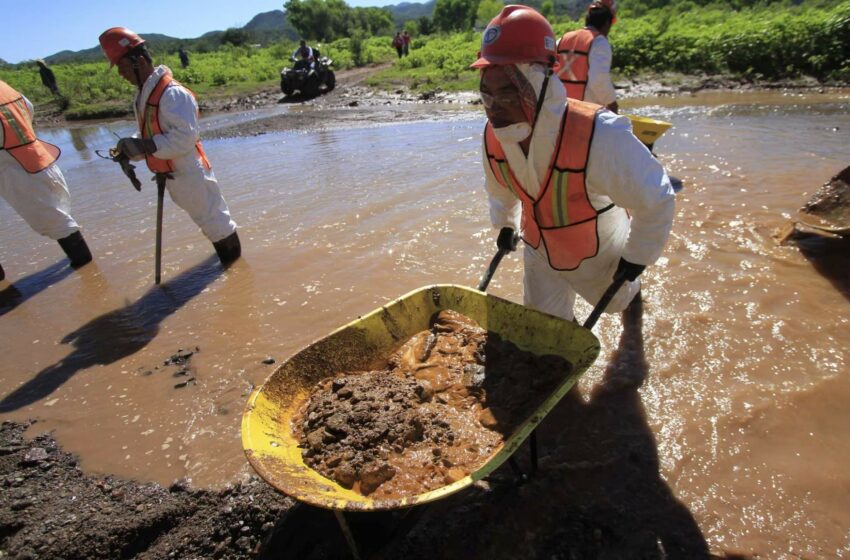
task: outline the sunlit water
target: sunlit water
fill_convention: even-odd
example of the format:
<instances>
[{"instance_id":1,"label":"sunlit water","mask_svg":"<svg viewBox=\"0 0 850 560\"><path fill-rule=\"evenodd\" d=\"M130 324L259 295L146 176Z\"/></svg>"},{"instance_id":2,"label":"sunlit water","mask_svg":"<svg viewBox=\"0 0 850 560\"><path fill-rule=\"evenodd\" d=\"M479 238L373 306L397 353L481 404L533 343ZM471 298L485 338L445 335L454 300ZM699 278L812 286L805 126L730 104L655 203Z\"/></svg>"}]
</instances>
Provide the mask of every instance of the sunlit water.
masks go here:
<instances>
[{"instance_id":1,"label":"sunlit water","mask_svg":"<svg viewBox=\"0 0 850 560\"><path fill-rule=\"evenodd\" d=\"M115 165L92 154L131 129L131 122L44 132L43 136L63 147L61 166L71 188L74 212L95 255L96 264L71 272L57 244L35 234L4 202L0 202L0 260L17 294L6 284L0 314L2 419L38 419L32 431L52 430L63 447L80 455L85 470L165 483L186 475L198 486L218 486L248 471L240 442L240 414L252 387L263 382L276 366L261 363L267 356L282 360L319 337L399 295L429 283L475 284L495 249L483 188L480 149L483 113L459 110L456 120L273 134L204 143L243 238L243 259L224 272L206 240L183 212L166 198L162 287L153 287L156 189L140 166L144 192L136 193ZM655 146L671 173L684 180L672 237L661 261L645 273L644 347L650 371L640 391L657 444L664 479L693 513L712 549L756 552L771 557L841 557L850 555L850 429L850 333L848 272L820 270L795 247L779 247L771 236L818 186L850 162L850 95L727 94L643 102L634 111L676 124ZM619 317L605 316L596 327L604 352L581 382L584 390L597 383L620 334ZM516 254L505 260L490 287L493 293L520 301L521 259ZM196 384L175 388L186 376L172 377L177 368L162 363L179 349L198 349L190 364ZM207 128L235 123L245 115L207 120Z\"/></svg>"}]
</instances>

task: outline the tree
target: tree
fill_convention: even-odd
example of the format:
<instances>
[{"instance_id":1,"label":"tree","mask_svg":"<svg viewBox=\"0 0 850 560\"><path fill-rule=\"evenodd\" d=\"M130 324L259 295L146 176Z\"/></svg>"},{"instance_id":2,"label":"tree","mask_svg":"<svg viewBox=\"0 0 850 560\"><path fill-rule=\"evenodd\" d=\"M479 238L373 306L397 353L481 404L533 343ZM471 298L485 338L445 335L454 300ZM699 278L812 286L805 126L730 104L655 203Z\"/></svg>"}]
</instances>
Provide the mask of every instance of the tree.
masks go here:
<instances>
[{"instance_id":1,"label":"tree","mask_svg":"<svg viewBox=\"0 0 850 560\"><path fill-rule=\"evenodd\" d=\"M437 30L445 32L460 31L465 31L473 28L477 12L478 4L478 0L436 0L433 16L434 25Z\"/></svg>"},{"instance_id":2,"label":"tree","mask_svg":"<svg viewBox=\"0 0 850 560\"><path fill-rule=\"evenodd\" d=\"M331 41L348 33L348 25L351 10L343 0L288 0L284 7L289 21L304 39Z\"/></svg>"},{"instance_id":3,"label":"tree","mask_svg":"<svg viewBox=\"0 0 850 560\"><path fill-rule=\"evenodd\" d=\"M554 4L552 0L544 0L541 7L541 14L548 19L551 19L554 15Z\"/></svg>"},{"instance_id":4,"label":"tree","mask_svg":"<svg viewBox=\"0 0 850 560\"><path fill-rule=\"evenodd\" d=\"M385 35L390 34L395 28L395 24L392 13L387 8L370 7L365 8L356 8L350 9L348 21L348 30L350 34L357 30L362 30L367 35Z\"/></svg>"},{"instance_id":5,"label":"tree","mask_svg":"<svg viewBox=\"0 0 850 560\"><path fill-rule=\"evenodd\" d=\"M249 38L248 34L245 30L237 28L229 28L224 33L222 37L222 43L226 43L235 46L240 46L246 44Z\"/></svg>"},{"instance_id":6,"label":"tree","mask_svg":"<svg viewBox=\"0 0 850 560\"><path fill-rule=\"evenodd\" d=\"M432 34L435 30L434 24L432 19L426 16L422 16L417 20L418 34L421 35L428 35Z\"/></svg>"},{"instance_id":7,"label":"tree","mask_svg":"<svg viewBox=\"0 0 850 560\"><path fill-rule=\"evenodd\" d=\"M484 27L504 8L504 2L501 0L481 0L477 10L477 23L480 27Z\"/></svg>"}]
</instances>

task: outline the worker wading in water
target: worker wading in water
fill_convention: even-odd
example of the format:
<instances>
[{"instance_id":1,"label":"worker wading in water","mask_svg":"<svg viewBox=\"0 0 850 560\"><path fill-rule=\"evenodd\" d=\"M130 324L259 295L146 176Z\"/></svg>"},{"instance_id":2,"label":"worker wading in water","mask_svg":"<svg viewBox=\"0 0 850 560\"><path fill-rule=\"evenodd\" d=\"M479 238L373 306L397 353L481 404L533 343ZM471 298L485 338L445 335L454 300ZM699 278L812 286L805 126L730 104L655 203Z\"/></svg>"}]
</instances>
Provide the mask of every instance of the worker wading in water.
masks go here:
<instances>
[{"instance_id":1,"label":"worker wading in water","mask_svg":"<svg viewBox=\"0 0 850 560\"><path fill-rule=\"evenodd\" d=\"M641 142L631 132L630 121L596 105L566 98L564 87L552 73L556 52L555 35L548 21L531 7L513 5L505 7L490 23L484 32L480 58L471 65L481 70L480 91L488 121L484 136L484 165L492 222L500 231L497 244L500 249L514 249L520 225L524 242L524 305L571 320L576 292L594 306L618 274L628 279L608 305L607 312L623 311L640 290L639 274L659 258L670 232L674 213L674 195L666 172Z\"/></svg>"},{"instance_id":2,"label":"worker wading in water","mask_svg":"<svg viewBox=\"0 0 850 560\"><path fill-rule=\"evenodd\" d=\"M566 33L558 43L557 51L558 57L555 71L564 84L569 98L581 100L605 106L617 114L618 108L615 91L610 74L612 59L612 49L607 38L612 26L616 21L616 3L612 0L596 0L589 5L584 28Z\"/></svg>"},{"instance_id":3,"label":"worker wading in water","mask_svg":"<svg viewBox=\"0 0 850 560\"><path fill-rule=\"evenodd\" d=\"M60 154L58 147L38 139L33 128L33 106L23 95L0 79L0 194L8 203L30 226L34 231L57 241L70 260L71 266L77 268L91 261L92 255L80 231L80 227L70 213L70 194L64 177L56 162Z\"/></svg>"},{"instance_id":4,"label":"worker wading in water","mask_svg":"<svg viewBox=\"0 0 850 560\"><path fill-rule=\"evenodd\" d=\"M141 137L121 138L116 147L134 161L145 159L151 172L168 175L166 186L172 200L188 214L212 243L222 263L226 264L238 259L242 251L235 225L201 144L198 117L198 106L193 94L173 78L170 69L163 65L154 67L143 38L122 26L107 29L99 38L102 49L112 66L117 66L120 76L138 88L134 106Z\"/></svg>"}]
</instances>

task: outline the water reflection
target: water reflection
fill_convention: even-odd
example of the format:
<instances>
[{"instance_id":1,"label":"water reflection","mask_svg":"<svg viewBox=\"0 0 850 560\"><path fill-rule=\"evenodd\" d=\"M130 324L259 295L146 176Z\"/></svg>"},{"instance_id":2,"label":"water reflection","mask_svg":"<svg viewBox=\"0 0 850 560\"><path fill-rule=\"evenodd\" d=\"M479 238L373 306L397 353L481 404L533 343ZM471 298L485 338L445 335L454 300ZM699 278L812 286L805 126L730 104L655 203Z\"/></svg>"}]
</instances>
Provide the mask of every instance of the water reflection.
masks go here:
<instances>
[{"instance_id":1,"label":"water reflection","mask_svg":"<svg viewBox=\"0 0 850 560\"><path fill-rule=\"evenodd\" d=\"M31 404L49 395L78 372L94 366L112 364L141 350L158 334L160 323L205 289L223 270L218 264L217 257L212 256L159 287L153 287L142 297L134 303L100 316L63 337L61 343L73 345L74 351L57 363L49 366L0 401L0 412L9 412Z\"/></svg>"},{"instance_id":2,"label":"water reflection","mask_svg":"<svg viewBox=\"0 0 850 560\"><path fill-rule=\"evenodd\" d=\"M24 277L0 291L0 318L29 299L57 283L71 274L73 270L65 258L40 271L35 272Z\"/></svg>"}]
</instances>

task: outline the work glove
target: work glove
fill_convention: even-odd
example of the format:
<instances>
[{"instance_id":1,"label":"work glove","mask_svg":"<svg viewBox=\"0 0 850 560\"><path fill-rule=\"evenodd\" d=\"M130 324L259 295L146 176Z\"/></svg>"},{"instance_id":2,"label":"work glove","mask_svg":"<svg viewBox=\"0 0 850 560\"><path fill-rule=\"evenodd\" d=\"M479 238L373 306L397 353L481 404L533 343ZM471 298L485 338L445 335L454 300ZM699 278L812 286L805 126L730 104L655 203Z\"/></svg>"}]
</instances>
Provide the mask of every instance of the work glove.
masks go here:
<instances>
[{"instance_id":1,"label":"work glove","mask_svg":"<svg viewBox=\"0 0 850 560\"><path fill-rule=\"evenodd\" d=\"M634 264L622 258L620 258L614 277L616 279L623 277L630 281L635 281L638 277L645 269L645 265Z\"/></svg>"},{"instance_id":2,"label":"work glove","mask_svg":"<svg viewBox=\"0 0 850 560\"><path fill-rule=\"evenodd\" d=\"M519 240L519 236L515 232L513 228L509 227L503 227L500 231L497 240L497 245L498 249L510 252L515 251Z\"/></svg>"},{"instance_id":3,"label":"work glove","mask_svg":"<svg viewBox=\"0 0 850 560\"><path fill-rule=\"evenodd\" d=\"M148 154L153 154L157 149L153 139L130 138L121 138L118 142L116 149L131 158L131 159L143 157Z\"/></svg>"}]
</instances>

